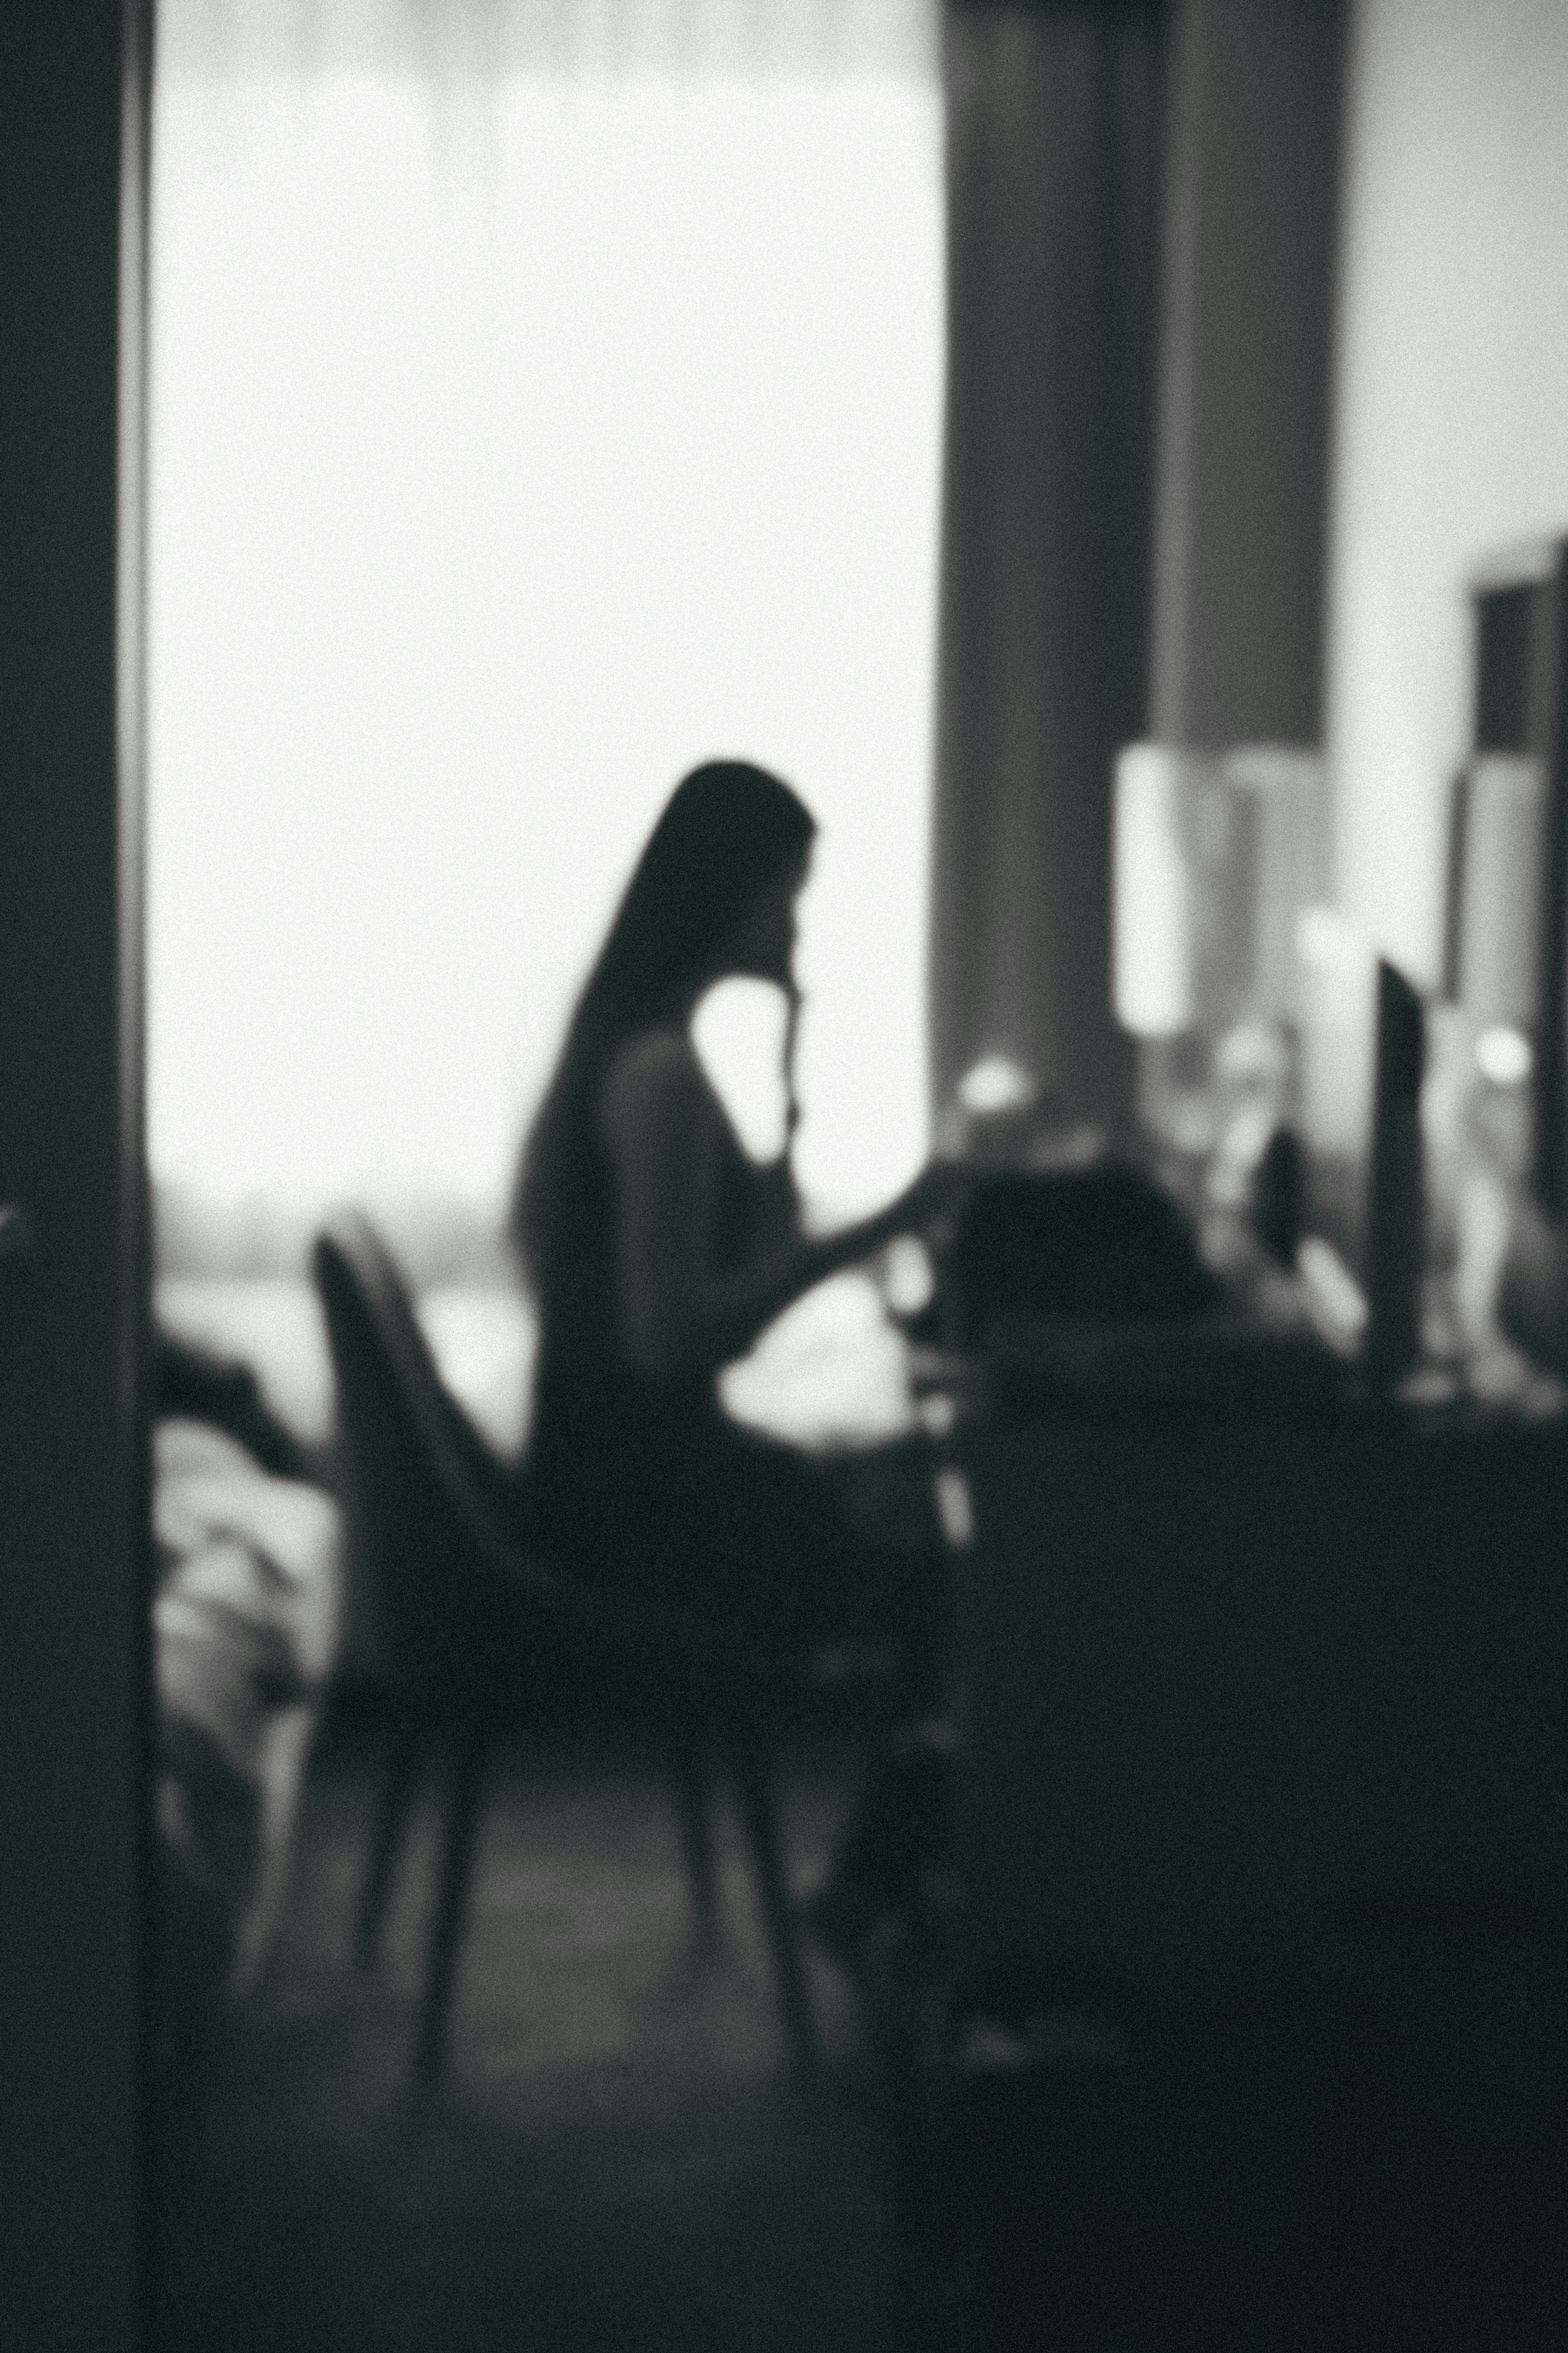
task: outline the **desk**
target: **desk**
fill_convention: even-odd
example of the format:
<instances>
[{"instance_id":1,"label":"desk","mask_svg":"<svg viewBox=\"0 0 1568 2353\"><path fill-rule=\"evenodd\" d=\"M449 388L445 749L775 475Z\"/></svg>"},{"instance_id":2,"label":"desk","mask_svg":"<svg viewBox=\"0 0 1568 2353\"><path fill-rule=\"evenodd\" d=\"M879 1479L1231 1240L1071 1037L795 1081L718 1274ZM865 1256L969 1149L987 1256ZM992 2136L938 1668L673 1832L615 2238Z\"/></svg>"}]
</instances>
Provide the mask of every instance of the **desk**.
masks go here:
<instances>
[{"instance_id":1,"label":"desk","mask_svg":"<svg viewBox=\"0 0 1568 2353\"><path fill-rule=\"evenodd\" d=\"M1343 1969L1406 1928L1468 1923L1489 1933L1568 1928L1568 1425L1339 1399L1154 1403L1103 1384L1030 1415L974 1414L951 1441L970 1492L974 1541L955 1562L963 1757L957 1806L959 1865L977 1931L1001 1952L1058 1965L1158 2010L1273 1991L1298 1975Z\"/></svg>"},{"instance_id":2,"label":"desk","mask_svg":"<svg viewBox=\"0 0 1568 2353\"><path fill-rule=\"evenodd\" d=\"M955 1552L960 1745L953 1866L964 1903L957 1969L890 2062L913 2264L937 2245L969 2282L981 2344L1035 2348L1071 2342L1487 2348L1555 2341L1568 2181L1568 1424L1465 1408L1438 1412L1225 1380L1206 1405L1175 1381L1098 1379L1080 1359L1074 1380L987 1383L946 1442L973 1534Z\"/></svg>"}]
</instances>

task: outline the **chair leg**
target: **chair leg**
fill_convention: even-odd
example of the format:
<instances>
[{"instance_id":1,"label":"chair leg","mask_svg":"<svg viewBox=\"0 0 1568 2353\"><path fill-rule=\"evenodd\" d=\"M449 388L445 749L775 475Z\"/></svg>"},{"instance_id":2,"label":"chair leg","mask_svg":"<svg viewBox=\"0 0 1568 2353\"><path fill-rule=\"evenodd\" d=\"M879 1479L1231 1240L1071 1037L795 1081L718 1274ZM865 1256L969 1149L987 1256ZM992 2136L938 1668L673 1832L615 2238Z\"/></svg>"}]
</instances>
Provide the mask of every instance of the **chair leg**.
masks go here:
<instances>
[{"instance_id":1,"label":"chair leg","mask_svg":"<svg viewBox=\"0 0 1568 2353\"><path fill-rule=\"evenodd\" d=\"M449 2010L471 1879L472 1864L489 1757L489 1744L482 1734L464 1738L453 1759L438 1885L427 1946L426 1978L417 2027L414 2070L416 2085L426 2090L437 2081L443 2070Z\"/></svg>"},{"instance_id":2,"label":"chair leg","mask_svg":"<svg viewBox=\"0 0 1568 2353\"><path fill-rule=\"evenodd\" d=\"M697 1947L706 1955L714 1951L718 1944L718 1912L710 1804L711 1778L708 1757L695 1746L682 1746L675 1760L676 1792Z\"/></svg>"},{"instance_id":3,"label":"chair leg","mask_svg":"<svg viewBox=\"0 0 1568 2353\"><path fill-rule=\"evenodd\" d=\"M778 1818L767 1760L751 1754L735 1759L735 1777L768 1937L786 2038L796 2063L810 2064L817 2055L816 2035L784 1863Z\"/></svg>"},{"instance_id":4,"label":"chair leg","mask_svg":"<svg viewBox=\"0 0 1568 2353\"><path fill-rule=\"evenodd\" d=\"M375 1966L399 1850L412 1809L426 1744L422 1726L405 1721L395 1735L381 1788L370 1854L357 1907L353 1947L355 1970L367 1975Z\"/></svg>"}]
</instances>

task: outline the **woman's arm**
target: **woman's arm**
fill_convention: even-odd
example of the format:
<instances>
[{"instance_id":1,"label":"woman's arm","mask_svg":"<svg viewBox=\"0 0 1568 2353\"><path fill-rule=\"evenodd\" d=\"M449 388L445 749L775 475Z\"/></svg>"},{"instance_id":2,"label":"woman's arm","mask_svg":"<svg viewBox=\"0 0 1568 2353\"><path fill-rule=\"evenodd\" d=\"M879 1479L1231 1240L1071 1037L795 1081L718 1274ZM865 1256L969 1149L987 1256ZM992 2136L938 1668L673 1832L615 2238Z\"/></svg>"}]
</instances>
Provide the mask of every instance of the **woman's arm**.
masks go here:
<instances>
[{"instance_id":1,"label":"woman's arm","mask_svg":"<svg viewBox=\"0 0 1568 2353\"><path fill-rule=\"evenodd\" d=\"M647 1035L625 1050L609 1074L604 1107L605 1127L618 1176L622 1304L626 1344L635 1366L651 1378L716 1368L745 1353L766 1324L814 1284L937 1216L952 1184L945 1172L927 1173L888 1208L834 1234L785 1240L752 1264L724 1270L715 1263L714 1244L722 1170L729 1145L721 1111L685 1039L674 1031Z\"/></svg>"}]
</instances>

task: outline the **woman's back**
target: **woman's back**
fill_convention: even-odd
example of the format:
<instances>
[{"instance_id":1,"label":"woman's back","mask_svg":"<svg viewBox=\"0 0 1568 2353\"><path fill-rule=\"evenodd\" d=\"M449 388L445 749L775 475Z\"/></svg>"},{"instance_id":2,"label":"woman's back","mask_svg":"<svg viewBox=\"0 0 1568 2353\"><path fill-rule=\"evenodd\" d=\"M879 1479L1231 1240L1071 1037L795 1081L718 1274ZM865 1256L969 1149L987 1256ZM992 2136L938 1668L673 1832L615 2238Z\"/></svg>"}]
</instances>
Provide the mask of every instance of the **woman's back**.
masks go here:
<instances>
[{"instance_id":1,"label":"woman's back","mask_svg":"<svg viewBox=\"0 0 1568 2353\"><path fill-rule=\"evenodd\" d=\"M694 1249L719 1271L742 1267L798 1230L797 1201L787 1154L766 1165L749 1159L688 1035L671 1026L645 1029L625 1041L605 1072L593 1135L539 1301L541 1335L532 1451L533 1471L555 1492L611 1476L611 1461L645 1462L653 1432L660 1447L700 1445L722 1422L713 1387L717 1366L700 1359L661 1362L657 1349L638 1345L641 1333L675 1322L671 1302L683 1253Z\"/></svg>"}]
</instances>

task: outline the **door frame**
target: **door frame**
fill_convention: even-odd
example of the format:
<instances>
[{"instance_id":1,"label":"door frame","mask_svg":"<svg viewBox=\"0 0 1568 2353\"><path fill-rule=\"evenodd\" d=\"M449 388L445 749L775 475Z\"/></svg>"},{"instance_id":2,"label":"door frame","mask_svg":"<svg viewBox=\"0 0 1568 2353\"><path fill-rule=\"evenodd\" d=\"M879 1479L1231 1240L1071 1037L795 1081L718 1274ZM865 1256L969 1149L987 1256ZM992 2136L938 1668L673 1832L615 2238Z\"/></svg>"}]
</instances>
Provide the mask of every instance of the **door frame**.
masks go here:
<instances>
[{"instance_id":1,"label":"door frame","mask_svg":"<svg viewBox=\"0 0 1568 2353\"><path fill-rule=\"evenodd\" d=\"M118 2353L147 2341L147 2032L152 1892L150 1780L152 1737L147 1196L142 1113L142 696L143 375L152 0L8 0L0 12L0 1202L20 1205L0 1259L0 2207L6 2242L5 2337L19 2353L82 2344Z\"/></svg>"}]
</instances>

